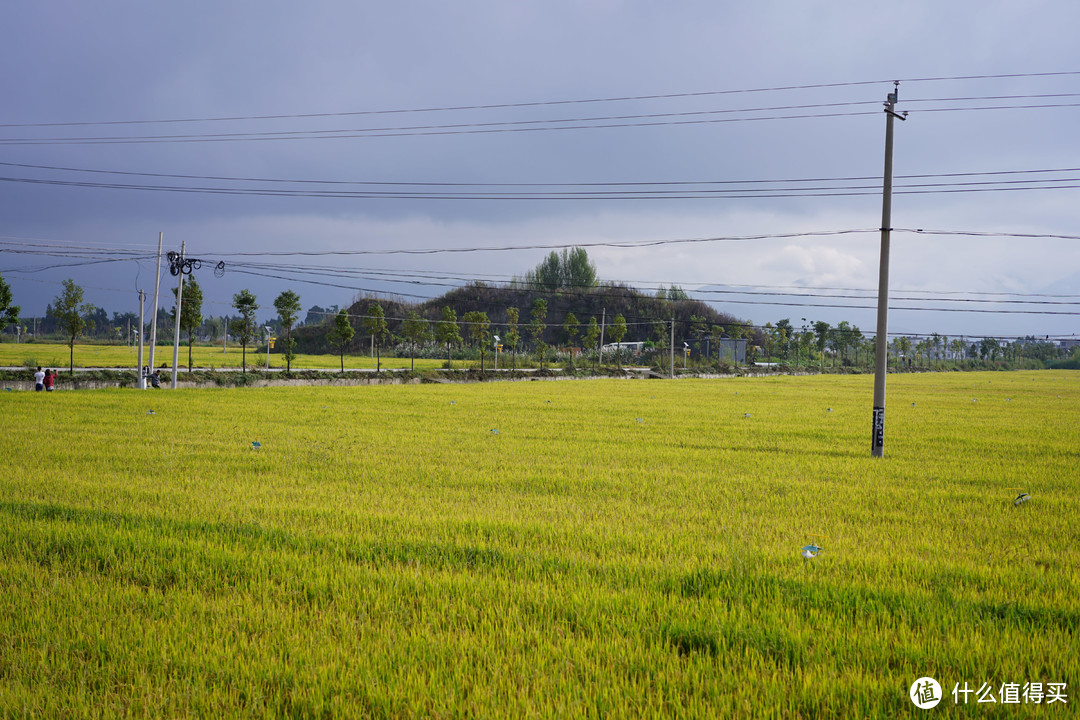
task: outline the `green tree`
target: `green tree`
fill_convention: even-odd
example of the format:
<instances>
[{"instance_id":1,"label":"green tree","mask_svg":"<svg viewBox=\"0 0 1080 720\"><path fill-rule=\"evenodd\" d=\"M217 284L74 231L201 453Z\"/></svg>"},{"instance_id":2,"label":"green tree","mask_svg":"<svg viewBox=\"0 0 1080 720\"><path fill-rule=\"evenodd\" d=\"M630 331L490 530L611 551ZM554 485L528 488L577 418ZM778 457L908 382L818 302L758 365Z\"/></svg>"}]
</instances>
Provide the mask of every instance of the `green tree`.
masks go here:
<instances>
[{"instance_id":1,"label":"green tree","mask_svg":"<svg viewBox=\"0 0 1080 720\"><path fill-rule=\"evenodd\" d=\"M817 349L821 357L821 369L824 370L824 352L827 344L830 338L831 327L829 323L824 321L817 321L813 323L813 330L816 340Z\"/></svg>"},{"instance_id":2,"label":"green tree","mask_svg":"<svg viewBox=\"0 0 1080 720\"><path fill-rule=\"evenodd\" d=\"M594 315L590 320L588 324L582 340L584 348L589 349L596 349L599 341L600 331L599 323ZM599 352L596 357L599 358Z\"/></svg>"},{"instance_id":3,"label":"green tree","mask_svg":"<svg viewBox=\"0 0 1080 720\"><path fill-rule=\"evenodd\" d=\"M504 340L505 344L511 349L512 359L512 370L516 370L516 349L520 341L519 316L519 309L516 307L508 307L506 311L507 319L507 327Z\"/></svg>"},{"instance_id":4,"label":"green tree","mask_svg":"<svg viewBox=\"0 0 1080 720\"><path fill-rule=\"evenodd\" d=\"M232 321L230 328L242 345L242 364L243 372L246 373L246 346L254 340L256 327L255 322L255 314L258 308L256 296L246 288L233 295L233 307L240 313L240 317Z\"/></svg>"},{"instance_id":5,"label":"green tree","mask_svg":"<svg viewBox=\"0 0 1080 720\"><path fill-rule=\"evenodd\" d=\"M627 332L627 325L624 317L620 312L614 319L612 324L608 329L609 336L612 343L618 346ZM622 354L621 349L616 350L617 365L621 370L621 362Z\"/></svg>"},{"instance_id":6,"label":"green tree","mask_svg":"<svg viewBox=\"0 0 1080 720\"><path fill-rule=\"evenodd\" d=\"M677 285L673 284L670 287L665 289L663 285L659 287L656 295L657 299L664 300L671 302L685 301L690 299L684 289Z\"/></svg>"},{"instance_id":7,"label":"green tree","mask_svg":"<svg viewBox=\"0 0 1080 720\"><path fill-rule=\"evenodd\" d=\"M486 312L478 311L469 311L464 317L464 321L467 327L467 332L471 339L480 348L481 366L481 371L485 371L485 355L487 344L490 339L490 322Z\"/></svg>"},{"instance_id":8,"label":"green tree","mask_svg":"<svg viewBox=\"0 0 1080 720\"><path fill-rule=\"evenodd\" d=\"M967 345L962 338L954 338L949 345L955 359L963 359L967 349Z\"/></svg>"},{"instance_id":9,"label":"green tree","mask_svg":"<svg viewBox=\"0 0 1080 720\"><path fill-rule=\"evenodd\" d=\"M716 347L717 361L717 369L720 370L721 361L720 343L719 341L723 338L724 332L724 326L714 324L711 326L710 335Z\"/></svg>"},{"instance_id":10,"label":"green tree","mask_svg":"<svg viewBox=\"0 0 1080 720\"><path fill-rule=\"evenodd\" d=\"M383 309L379 303L375 302L370 302L367 313L363 320L363 327L372 338L373 344L376 350L377 364L377 372L381 372L381 346L388 333L388 327Z\"/></svg>"},{"instance_id":11,"label":"green tree","mask_svg":"<svg viewBox=\"0 0 1080 720\"><path fill-rule=\"evenodd\" d=\"M569 312L565 317L563 325L563 329L565 334L567 345L572 349L577 334L578 334L580 323L573 312Z\"/></svg>"},{"instance_id":12,"label":"green tree","mask_svg":"<svg viewBox=\"0 0 1080 720\"><path fill-rule=\"evenodd\" d=\"M785 360L789 359L790 347L795 336L794 329L789 318L785 318L778 321L775 326L778 331L783 331L777 333L778 337L782 338L782 346L779 351Z\"/></svg>"},{"instance_id":13,"label":"green tree","mask_svg":"<svg viewBox=\"0 0 1080 720\"><path fill-rule=\"evenodd\" d=\"M60 327L68 338L69 352L69 372L73 375L73 349L76 339L87 328L87 322L84 317L92 313L94 309L93 305L83 303L84 290L70 278L63 281L61 294L54 299L53 312L59 323Z\"/></svg>"},{"instance_id":14,"label":"green tree","mask_svg":"<svg viewBox=\"0 0 1080 720\"><path fill-rule=\"evenodd\" d=\"M916 368L923 364L923 361L927 359L930 346L930 339L924 339L916 343L915 347L916 357Z\"/></svg>"},{"instance_id":15,"label":"green tree","mask_svg":"<svg viewBox=\"0 0 1080 720\"><path fill-rule=\"evenodd\" d=\"M568 251L564 249L561 258L563 277L563 287L573 289L586 289L594 287L597 282L597 274L595 265L589 260L587 252L584 248L576 247Z\"/></svg>"},{"instance_id":16,"label":"green tree","mask_svg":"<svg viewBox=\"0 0 1080 720\"><path fill-rule=\"evenodd\" d=\"M302 308L299 295L291 290L285 290L277 297L274 302L285 337L281 343L283 354L287 365L286 372L291 373L291 361L294 357L295 339L291 337L291 332L297 321Z\"/></svg>"},{"instance_id":17,"label":"green tree","mask_svg":"<svg viewBox=\"0 0 1080 720\"><path fill-rule=\"evenodd\" d=\"M192 371L192 349L196 330L202 325L203 319L202 315L203 293L194 276L192 275L184 278L182 296L180 323L180 327L188 336L188 371ZM171 320L175 323L175 304L170 313ZM175 299L177 291L175 287L171 289Z\"/></svg>"},{"instance_id":18,"label":"green tree","mask_svg":"<svg viewBox=\"0 0 1080 720\"><path fill-rule=\"evenodd\" d=\"M221 337L224 326L223 318L210 317L205 319L204 326L207 330L211 341L215 341Z\"/></svg>"},{"instance_id":19,"label":"green tree","mask_svg":"<svg viewBox=\"0 0 1080 720\"><path fill-rule=\"evenodd\" d=\"M4 332L8 325L18 325L21 308L13 303L13 294L10 287L0 275L0 333Z\"/></svg>"},{"instance_id":20,"label":"green tree","mask_svg":"<svg viewBox=\"0 0 1080 720\"><path fill-rule=\"evenodd\" d=\"M416 347L424 343L429 337L429 325L427 320L423 319L417 311L413 310L408 313L407 318L403 321L401 331L403 336L409 344L410 358L410 369L415 370L415 355Z\"/></svg>"},{"instance_id":21,"label":"green tree","mask_svg":"<svg viewBox=\"0 0 1080 720\"><path fill-rule=\"evenodd\" d=\"M772 343L774 350L782 361L786 361L787 348L788 344L788 334L789 328L781 327L778 323L771 332L772 339Z\"/></svg>"},{"instance_id":22,"label":"green tree","mask_svg":"<svg viewBox=\"0 0 1080 720\"><path fill-rule=\"evenodd\" d=\"M692 314L690 317L690 335L695 338L697 349L699 353L703 353L702 343L704 338L708 333L708 326L706 318Z\"/></svg>"},{"instance_id":23,"label":"green tree","mask_svg":"<svg viewBox=\"0 0 1080 720\"><path fill-rule=\"evenodd\" d=\"M995 338L983 338L979 343L979 354L982 359L987 360L996 361L1001 348L999 341Z\"/></svg>"},{"instance_id":24,"label":"green tree","mask_svg":"<svg viewBox=\"0 0 1080 720\"><path fill-rule=\"evenodd\" d=\"M462 340L457 322L457 316L456 311L452 308L447 306L442 309L441 316L441 320L436 324L435 333L435 337L436 341L446 346L447 352L447 368L452 370L451 347L456 344L460 344Z\"/></svg>"},{"instance_id":25,"label":"green tree","mask_svg":"<svg viewBox=\"0 0 1080 720\"><path fill-rule=\"evenodd\" d=\"M909 367L910 365L910 354L912 347L912 343L910 337L903 336L898 339L898 346L901 356Z\"/></svg>"},{"instance_id":26,"label":"green tree","mask_svg":"<svg viewBox=\"0 0 1080 720\"><path fill-rule=\"evenodd\" d=\"M797 335L798 355L806 357L805 366L809 370L811 362L811 351L814 340L814 333L805 328Z\"/></svg>"},{"instance_id":27,"label":"green tree","mask_svg":"<svg viewBox=\"0 0 1080 720\"><path fill-rule=\"evenodd\" d=\"M544 359L547 347L543 340L543 335L546 325L547 304L545 300L541 298L537 298L533 304L531 312L531 321L529 325L529 331L533 338L534 344L540 360L540 370L544 369Z\"/></svg>"},{"instance_id":28,"label":"green tree","mask_svg":"<svg viewBox=\"0 0 1080 720\"><path fill-rule=\"evenodd\" d=\"M333 326L328 330L327 337L328 342L338 350L340 359L340 370L343 374L343 359L345 351L355 334L355 331L350 322L346 309L341 308L335 316Z\"/></svg>"},{"instance_id":29,"label":"green tree","mask_svg":"<svg viewBox=\"0 0 1080 720\"><path fill-rule=\"evenodd\" d=\"M851 345L852 339L852 327L848 321L840 321L835 328L832 329L831 334L832 342L837 354L834 357L834 368L836 364L836 357L837 355L840 360L842 365L847 348Z\"/></svg>"},{"instance_id":30,"label":"green tree","mask_svg":"<svg viewBox=\"0 0 1080 720\"><path fill-rule=\"evenodd\" d=\"M539 289L553 292L562 289L586 289L594 287L598 281L595 265L589 260L587 252L584 248L563 249L561 254L553 251L533 270L526 274L525 280L530 289Z\"/></svg>"}]
</instances>

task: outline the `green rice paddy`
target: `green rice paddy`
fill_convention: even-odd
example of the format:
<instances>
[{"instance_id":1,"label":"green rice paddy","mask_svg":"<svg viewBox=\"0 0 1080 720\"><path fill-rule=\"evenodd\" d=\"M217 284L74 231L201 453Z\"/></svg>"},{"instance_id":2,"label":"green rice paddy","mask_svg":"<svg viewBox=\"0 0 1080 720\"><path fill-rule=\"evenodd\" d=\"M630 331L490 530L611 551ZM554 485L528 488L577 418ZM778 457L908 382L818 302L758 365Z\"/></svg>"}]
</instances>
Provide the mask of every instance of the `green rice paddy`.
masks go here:
<instances>
[{"instance_id":1,"label":"green rice paddy","mask_svg":"<svg viewBox=\"0 0 1080 720\"><path fill-rule=\"evenodd\" d=\"M1068 717L1080 699L1080 548L1080 373L1044 371L890 376L884 459L870 458L871 376L833 376L703 380L602 380L394 386L4 393L0 445L0 717L892 717L920 713L907 697L911 684L922 675L937 678L946 697L930 714L996 717ZM1027 683L1066 683L1067 704L954 704L952 687ZM810 541L825 549L811 561L799 555Z\"/></svg>"}]
</instances>

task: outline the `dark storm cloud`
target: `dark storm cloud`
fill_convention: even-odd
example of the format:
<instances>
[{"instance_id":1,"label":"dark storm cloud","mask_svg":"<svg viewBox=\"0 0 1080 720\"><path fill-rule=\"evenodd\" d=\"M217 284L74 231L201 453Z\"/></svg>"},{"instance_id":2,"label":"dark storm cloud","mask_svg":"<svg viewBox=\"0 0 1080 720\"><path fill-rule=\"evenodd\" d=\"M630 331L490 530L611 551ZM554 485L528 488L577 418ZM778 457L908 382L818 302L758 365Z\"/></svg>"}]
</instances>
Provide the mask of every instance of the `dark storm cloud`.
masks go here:
<instances>
[{"instance_id":1,"label":"dark storm cloud","mask_svg":"<svg viewBox=\"0 0 1080 720\"><path fill-rule=\"evenodd\" d=\"M212 177L442 183L560 183L873 177L881 173L881 103L891 83L777 92L413 113L345 114L340 113L607 98L859 81L1076 70L1072 35L1080 10L1064 3L915 2L889 8L860 2L647 3L599 2L330 3L31 3L8 8L2 33L5 66L3 124L244 117L237 121L3 128L3 139L388 129L377 138L33 145L0 144L0 162L197 176L190 179L102 175L0 166L0 176L20 179L240 188L267 187L254 181L225 183ZM0 235L77 244L153 246L161 230L172 250L183 239L195 253L304 247L324 250L670 238L877 227L879 196L722 200L563 202L341 199L162 192L3 182L0 188ZM897 175L1080 167L1075 134L1076 108L921 114L950 97L1076 93L1077 76L905 83L899 93L913 116L897 130ZM648 281L872 286L876 279L876 240L702 245L693 252L595 250L604 277ZM893 279L900 287L1033 291L1058 282L1079 295L1075 242L897 242ZM1075 189L1054 191L896 196L895 225L953 229L995 229L1076 234ZM0 267L27 309L39 313L67 275L93 288L102 306L130 305L136 267L58 270L19 276L17 259L1 256ZM377 260L401 269L440 269L505 276L527 270L544 252ZM863 102L830 110L871 112L865 116L722 123L720 110ZM227 276L209 291L223 304L249 282L265 298L281 290L283 281ZM535 131L541 120L577 124L685 123L583 130ZM346 303L353 291L304 285L305 303ZM731 308L760 322L788 315L781 307ZM1051 318L1001 318L1002 332L1017 332ZM940 322L983 327L985 318L940 318ZM1059 317L1051 332L1073 332L1073 318ZM828 111L764 110L757 117ZM319 114L331 116L259 119L253 116Z\"/></svg>"}]
</instances>

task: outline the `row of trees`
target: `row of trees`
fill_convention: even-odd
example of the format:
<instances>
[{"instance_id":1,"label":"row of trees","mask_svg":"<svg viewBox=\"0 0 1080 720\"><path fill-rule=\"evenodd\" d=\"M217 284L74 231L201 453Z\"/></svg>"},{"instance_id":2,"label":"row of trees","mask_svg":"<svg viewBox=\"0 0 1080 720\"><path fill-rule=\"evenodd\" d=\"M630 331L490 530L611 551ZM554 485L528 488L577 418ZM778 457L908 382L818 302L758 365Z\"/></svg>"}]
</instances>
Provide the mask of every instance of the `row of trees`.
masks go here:
<instances>
[{"instance_id":1,"label":"row of trees","mask_svg":"<svg viewBox=\"0 0 1080 720\"><path fill-rule=\"evenodd\" d=\"M486 358L489 347L494 347L493 342L510 349L512 369L516 369L517 356L522 338L520 329L524 327L533 340L533 346L543 370L548 347L542 338L546 328L547 302L543 299L536 299L531 309L529 322L523 326L520 322L519 308L511 307L506 310L508 321L501 338L494 333L492 323L485 311L468 311L459 323L456 310L448 306L442 309L440 319L432 323L412 309L400 324L400 335L395 337L390 333L384 310L379 302L370 302L361 322L363 328L371 337L376 356L376 368L381 370L381 349L387 341L396 339L407 345L410 355L410 368L415 369L416 349L428 343L435 343L446 348L448 368L452 368L452 348L467 341L479 350L482 371L486 370ZM347 311L341 308L327 334L327 339L339 354L342 372L344 369L344 354L355 334ZM592 318L581 339L586 348L597 345L600 335L600 325ZM565 318L563 327L569 344L573 344L580 329L580 324L572 313ZM608 330L612 342L619 342L625 335L627 326L624 318L619 314ZM463 337L461 323L466 330Z\"/></svg>"},{"instance_id":2,"label":"row of trees","mask_svg":"<svg viewBox=\"0 0 1080 720\"><path fill-rule=\"evenodd\" d=\"M765 357L798 366L810 366L814 360L824 369L827 359L834 368L838 366L871 366L877 349L874 338L867 338L858 327L843 320L835 326L823 321L816 321L803 325L801 329L793 328L789 319L782 319L775 324L769 323L764 327ZM888 343L890 359L903 368L931 368L934 363L973 360L989 361L1031 359L1046 363L1062 357L1063 350L1047 339L1028 337L1005 343L989 336L974 341L933 333L924 337L897 336Z\"/></svg>"},{"instance_id":3,"label":"row of trees","mask_svg":"<svg viewBox=\"0 0 1080 720\"><path fill-rule=\"evenodd\" d=\"M73 372L73 356L75 343L93 323L97 308L84 301L84 289L69 278L63 281L61 293L49 304L49 316L55 319L56 330L63 333L69 348L69 371ZM195 332L203 323L202 309L203 294L194 276L185 278L181 297L179 327L188 335L188 368L192 365L191 349L194 343ZM256 295L245 289L233 296L233 306L240 314L228 327L236 336L242 347L242 361L246 372L246 349L255 337L257 328L255 317L258 307ZM275 299L274 306L278 313L278 319L285 336L282 342L282 351L289 371L294 357L295 340L291 334L301 311L300 296L287 289ZM11 289L0 276L0 333L10 324L18 324L20 307L13 304ZM175 307L168 316L175 323L176 313ZM178 291L173 288L174 299Z\"/></svg>"},{"instance_id":4,"label":"row of trees","mask_svg":"<svg viewBox=\"0 0 1080 720\"><path fill-rule=\"evenodd\" d=\"M550 340L561 341L568 347L596 348L602 331L595 314L583 325L572 310L564 311L560 337L554 339L547 323L548 299L534 297L527 321L522 324L518 306L505 306L502 336L486 310L467 310L459 322L456 309L443 305L437 320L425 319L416 308L400 308L399 320L391 320L380 301L370 300L358 325L370 337L379 370L383 348L393 342L405 347L414 367L417 349L434 344L446 349L447 364L452 363L452 348L468 343L479 351L481 369L486 369L487 355L494 339L510 352L512 367L516 369L518 353L523 350L523 335L529 337L542 369L547 361ZM798 329L786 318L758 329L739 323L719 324L702 315L691 314L679 324L702 356L708 357L719 338L747 339L751 345L748 358L806 367L871 366L876 344L857 327L845 321L833 326L823 321L807 321ZM935 333L923 338L896 337L889 343L890 355L901 367L929 367L935 362L964 360L1013 361L1028 357L1046 363L1061 358L1061 350L1050 341L1027 338L1007 344L990 337L972 342ZM187 335L189 369L192 364L192 348L198 328L216 323L215 330L231 332L241 345L246 370L246 349L259 335L255 315L259 308L255 295L246 288L232 297L236 318L207 319L202 316L203 294L196 278L189 276L184 281L179 326ZM84 301L84 291L69 278L62 283L62 292L50 303L48 314L69 346L69 365L73 367L73 346L105 313ZM596 275L583 252L554 253L530 275L532 283L544 278L561 283L585 283ZM273 322L283 336L277 342L289 372L297 343L293 334L301 314L300 295L286 289L273 302L278 317ZM357 332L346 309L338 309L331 324L323 324L325 340L339 354L343 370L344 356ZM645 323L647 335L639 328L635 333L657 348L667 348L671 321L656 319ZM19 322L19 307L13 304L11 288L0 278L0 330ZM619 343L628 335L629 326L621 312L604 329L606 342ZM673 305L685 300L682 289L674 286L660 290L657 297ZM306 321L322 318L329 310L312 307ZM159 320L166 316L172 324L176 312L160 310Z\"/></svg>"}]
</instances>

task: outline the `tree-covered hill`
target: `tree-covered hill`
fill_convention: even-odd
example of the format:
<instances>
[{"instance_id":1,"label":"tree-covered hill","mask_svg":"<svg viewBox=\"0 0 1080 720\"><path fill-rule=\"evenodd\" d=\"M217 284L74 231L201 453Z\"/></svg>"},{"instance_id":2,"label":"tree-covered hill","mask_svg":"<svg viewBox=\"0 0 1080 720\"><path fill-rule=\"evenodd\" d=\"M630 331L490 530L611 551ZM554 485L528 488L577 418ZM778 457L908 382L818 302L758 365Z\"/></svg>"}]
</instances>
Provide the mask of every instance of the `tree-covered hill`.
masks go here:
<instances>
[{"instance_id":1,"label":"tree-covered hill","mask_svg":"<svg viewBox=\"0 0 1080 720\"><path fill-rule=\"evenodd\" d=\"M617 315L622 315L627 323L627 332L622 342L647 341L651 340L666 344L670 331L668 323L673 317L676 322L675 333L677 341L713 331L719 325L727 335L743 334L749 323L715 310L701 301L686 299L669 300L646 294L622 284L600 284L593 287L550 290L530 287L522 281L499 286L476 282L448 292L441 297L417 304L394 299L363 297L354 302L347 310L360 342L363 338L362 320L372 302L378 302L384 310L390 334L400 336L401 324L412 310L431 323L439 320L444 307L452 308L460 322L469 311L485 312L496 335L506 328L508 308L517 308L523 337L534 302L542 298L547 304L543 342L555 346L567 345L564 327L568 315L572 313L580 325L577 343L592 318L609 326ZM325 336L332 319L328 318L323 325L301 327L295 331L299 352L331 352Z\"/></svg>"}]
</instances>

